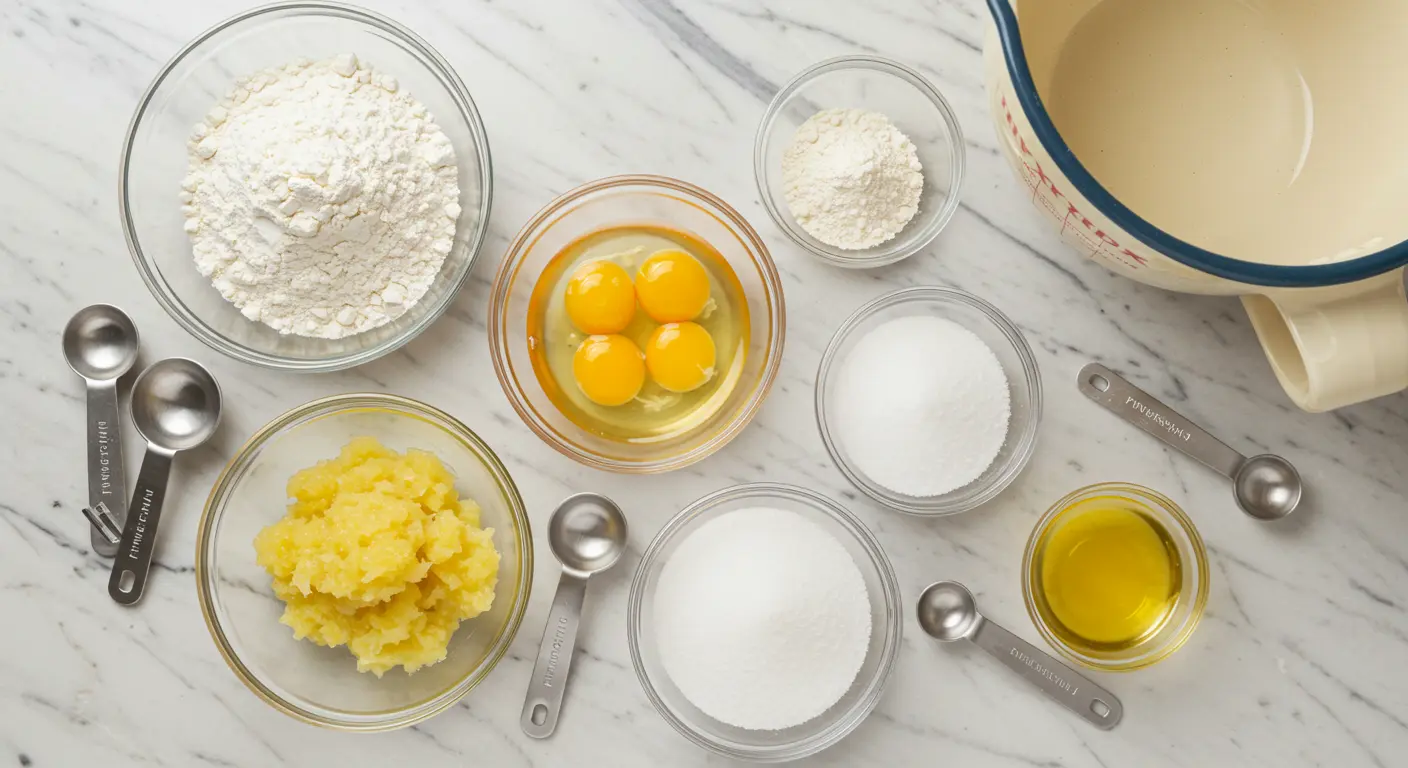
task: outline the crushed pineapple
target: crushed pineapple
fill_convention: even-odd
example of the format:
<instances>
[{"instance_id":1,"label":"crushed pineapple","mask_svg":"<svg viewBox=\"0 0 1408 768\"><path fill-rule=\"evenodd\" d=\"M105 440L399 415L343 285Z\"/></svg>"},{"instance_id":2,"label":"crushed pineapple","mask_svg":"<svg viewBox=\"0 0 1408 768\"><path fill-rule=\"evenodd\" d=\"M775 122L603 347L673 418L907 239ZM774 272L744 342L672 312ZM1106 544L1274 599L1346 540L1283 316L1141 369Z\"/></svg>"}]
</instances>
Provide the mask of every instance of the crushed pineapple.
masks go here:
<instances>
[{"instance_id":1,"label":"crushed pineapple","mask_svg":"<svg viewBox=\"0 0 1408 768\"><path fill-rule=\"evenodd\" d=\"M493 530L480 528L479 507L473 500L458 498L452 475L434 454L412 449L401 455L368 436L349 441L339 456L298 472L288 481L287 494L293 499L284 518L262 530L254 540L258 563L272 575L274 592L286 605L281 621L293 629L295 637L333 648L345 644L358 660L358 670L379 676L398 664L408 673L443 660L451 637L461 621L482 614L492 606L500 559L492 541Z\"/></svg>"}]
</instances>

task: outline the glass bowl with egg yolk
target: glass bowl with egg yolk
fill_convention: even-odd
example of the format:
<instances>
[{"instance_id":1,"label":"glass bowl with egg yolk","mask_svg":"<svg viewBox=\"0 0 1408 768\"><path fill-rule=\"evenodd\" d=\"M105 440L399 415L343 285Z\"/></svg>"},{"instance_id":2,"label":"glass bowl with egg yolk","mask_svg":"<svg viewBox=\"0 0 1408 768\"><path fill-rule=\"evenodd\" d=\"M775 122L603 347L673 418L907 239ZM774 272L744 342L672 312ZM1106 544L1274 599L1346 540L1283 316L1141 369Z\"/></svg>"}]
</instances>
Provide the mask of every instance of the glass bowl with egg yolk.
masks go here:
<instances>
[{"instance_id":1,"label":"glass bowl with egg yolk","mask_svg":"<svg viewBox=\"0 0 1408 768\"><path fill-rule=\"evenodd\" d=\"M684 466L718 449L746 425L766 394L780 362L784 307L777 272L760 238L735 210L703 190L665 177L634 176L604 179L565 194L530 221L512 245L495 282L490 315L490 339L496 370L514 407L533 430L560 451L593 467L624 472L657 472Z\"/></svg>"},{"instance_id":2,"label":"glass bowl with egg yolk","mask_svg":"<svg viewBox=\"0 0 1408 768\"><path fill-rule=\"evenodd\" d=\"M749 318L740 283L726 261L706 242L688 232L660 224L639 223L610 226L591 231L565 245L547 265L535 285L528 315L529 337L534 340L533 372L560 411L584 428L609 438L631 441L665 440L706 420L722 404L737 381L747 354L738 343L748 335Z\"/></svg>"},{"instance_id":3,"label":"glass bowl with egg yolk","mask_svg":"<svg viewBox=\"0 0 1408 768\"><path fill-rule=\"evenodd\" d=\"M1208 568L1204 543L1187 515L1170 499L1147 488L1125 483L1105 483L1076 490L1053 505L1037 523L1026 549L1023 565L1023 594L1030 616L1045 639L1063 655L1080 665L1101 670L1126 671L1148 666L1169 656L1190 638L1203 613L1208 595Z\"/></svg>"}]
</instances>

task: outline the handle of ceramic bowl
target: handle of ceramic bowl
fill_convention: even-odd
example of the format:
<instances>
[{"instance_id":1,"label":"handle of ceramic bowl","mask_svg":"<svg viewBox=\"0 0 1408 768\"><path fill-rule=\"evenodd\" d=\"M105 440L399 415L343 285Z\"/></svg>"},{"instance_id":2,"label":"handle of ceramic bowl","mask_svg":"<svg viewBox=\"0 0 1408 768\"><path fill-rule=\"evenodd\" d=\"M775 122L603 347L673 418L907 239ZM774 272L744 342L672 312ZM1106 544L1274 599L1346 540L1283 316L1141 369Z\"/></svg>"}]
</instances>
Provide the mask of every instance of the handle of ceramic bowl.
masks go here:
<instances>
[{"instance_id":1,"label":"handle of ceramic bowl","mask_svg":"<svg viewBox=\"0 0 1408 768\"><path fill-rule=\"evenodd\" d=\"M1244 305L1278 380L1294 402L1306 412L1327 411L1408 389L1408 296L1405 292L1404 275L1400 269L1352 284L1306 289L1287 289L1243 297Z\"/></svg>"}]
</instances>

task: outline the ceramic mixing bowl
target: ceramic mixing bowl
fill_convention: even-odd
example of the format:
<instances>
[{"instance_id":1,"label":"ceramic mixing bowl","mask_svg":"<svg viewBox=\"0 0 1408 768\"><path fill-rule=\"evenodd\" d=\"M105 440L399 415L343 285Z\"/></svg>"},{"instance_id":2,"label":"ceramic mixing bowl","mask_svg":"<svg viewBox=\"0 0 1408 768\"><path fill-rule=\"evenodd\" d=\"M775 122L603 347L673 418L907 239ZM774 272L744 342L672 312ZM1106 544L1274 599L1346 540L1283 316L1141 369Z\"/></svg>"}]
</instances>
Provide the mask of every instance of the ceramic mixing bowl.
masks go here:
<instances>
[{"instance_id":1,"label":"ceramic mixing bowl","mask_svg":"<svg viewBox=\"0 0 1408 768\"><path fill-rule=\"evenodd\" d=\"M211 492L199 526L195 569L200 604L213 640L233 672L259 697L278 710L303 721L340 730L367 731L389 730L413 724L451 707L488 676L507 651L522 621L532 580L533 550L529 521L519 492L495 453L472 431L445 413L412 400L384 394L347 394L317 400L287 412L256 432L224 469ZM295 472L336 455L347 442L357 436L370 436L396 451L418 448L434 453L455 476L457 491L480 504L482 526L494 529L493 542L502 559L492 609L461 624L451 640L446 659L410 675L394 668L381 677L357 671L357 661L345 647L327 648L293 638L293 630L279 622L284 604L273 594L268 573L255 561L255 534L284 516L288 503L286 483Z\"/></svg>"},{"instance_id":2,"label":"ceramic mixing bowl","mask_svg":"<svg viewBox=\"0 0 1408 768\"><path fill-rule=\"evenodd\" d=\"M466 88L444 58L410 30L380 15L337 3L299 1L259 7L218 24L189 43L161 70L139 102L123 146L119 182L120 219L135 265L159 304L188 332L211 347L234 358L270 368L304 371L338 370L368 362L406 344L443 314L470 273L486 233L492 189L489 149L484 128ZM282 334L267 325L247 319L196 270L178 196L188 166L187 141L193 128L232 89L236 77L288 63L295 58L322 59L349 52L392 77L430 111L455 149L461 209L454 243L435 282L418 303L390 323L350 337L333 340Z\"/></svg>"}]
</instances>

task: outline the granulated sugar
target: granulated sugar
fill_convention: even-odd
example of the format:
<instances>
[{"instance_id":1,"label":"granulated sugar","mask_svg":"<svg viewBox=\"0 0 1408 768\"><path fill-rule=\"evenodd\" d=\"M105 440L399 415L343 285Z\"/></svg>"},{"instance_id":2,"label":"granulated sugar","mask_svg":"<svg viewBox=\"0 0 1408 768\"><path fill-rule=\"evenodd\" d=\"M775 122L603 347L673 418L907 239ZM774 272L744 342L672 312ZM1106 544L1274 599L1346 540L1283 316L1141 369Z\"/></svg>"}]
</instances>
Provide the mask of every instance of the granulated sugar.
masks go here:
<instances>
[{"instance_id":1,"label":"granulated sugar","mask_svg":"<svg viewBox=\"0 0 1408 768\"><path fill-rule=\"evenodd\" d=\"M893 492L918 497L937 496L959 489L980 477L998 455L1006 439L1010 417L1010 392L1004 369L994 353L975 333L948 319L931 316L912 316L893 319L866 333L840 363L834 422L842 450L858 471Z\"/></svg>"},{"instance_id":2,"label":"granulated sugar","mask_svg":"<svg viewBox=\"0 0 1408 768\"><path fill-rule=\"evenodd\" d=\"M861 572L844 546L824 528L795 512L769 508L733 510L705 523L680 543L662 569L654 601L654 631L663 667L673 682L692 703L714 719L749 730L779 730L804 723L824 713L848 691L867 656L872 626L869 598Z\"/></svg>"}]
</instances>

